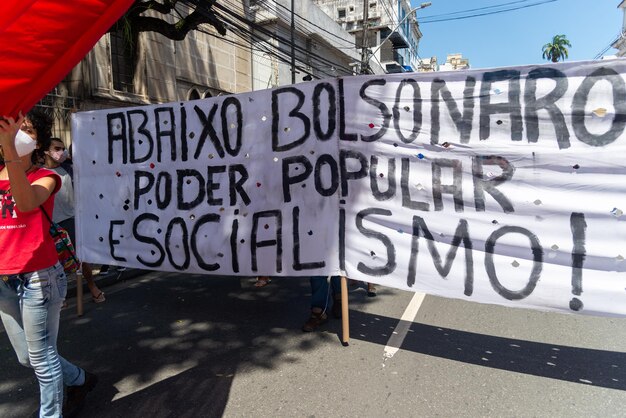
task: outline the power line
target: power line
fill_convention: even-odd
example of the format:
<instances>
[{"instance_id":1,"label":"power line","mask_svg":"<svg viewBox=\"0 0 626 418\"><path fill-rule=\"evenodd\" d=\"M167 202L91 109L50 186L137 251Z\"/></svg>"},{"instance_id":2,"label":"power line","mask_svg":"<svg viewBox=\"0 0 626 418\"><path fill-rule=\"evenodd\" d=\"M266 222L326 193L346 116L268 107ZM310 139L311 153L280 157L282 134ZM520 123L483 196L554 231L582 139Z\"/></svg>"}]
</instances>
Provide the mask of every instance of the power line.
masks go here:
<instances>
[{"instance_id":1,"label":"power line","mask_svg":"<svg viewBox=\"0 0 626 418\"><path fill-rule=\"evenodd\" d=\"M537 6L558 1L556 0L544 0L537 3L515 7L512 7L507 9L488 12L482 13L478 13L470 15L451 18L447 18L428 20L427 18L423 18L420 21L421 24L433 23L450 21L466 19L496 14L508 12Z\"/></svg>"},{"instance_id":2,"label":"power line","mask_svg":"<svg viewBox=\"0 0 626 418\"><path fill-rule=\"evenodd\" d=\"M614 44L623 37L624 37L624 33L620 33L613 41L594 57L594 59L600 59L608 50L612 48L613 44Z\"/></svg>"},{"instance_id":3,"label":"power line","mask_svg":"<svg viewBox=\"0 0 626 418\"><path fill-rule=\"evenodd\" d=\"M239 15L225 7L216 3L214 6L229 15L240 21L245 23L260 32L272 38L280 41L287 46L291 46L291 42L287 39L279 35L268 30L262 26L244 17ZM313 57L327 64L336 68L340 68L344 70L346 74L352 74L352 69L343 66L335 62L329 60L323 57L296 44L293 46L306 56ZM239 29L239 30L252 36L256 35L249 29L245 28L222 15L217 13L223 20L228 22Z\"/></svg>"},{"instance_id":4,"label":"power line","mask_svg":"<svg viewBox=\"0 0 626 418\"><path fill-rule=\"evenodd\" d=\"M470 12L487 10L512 5L512 4L527 3L534 0L516 0L518 1L513 1L505 3L495 5L476 8L472 9L468 9L460 11L441 14L435 15L428 15L422 17L426 19L431 18L437 18L455 15Z\"/></svg>"}]
</instances>

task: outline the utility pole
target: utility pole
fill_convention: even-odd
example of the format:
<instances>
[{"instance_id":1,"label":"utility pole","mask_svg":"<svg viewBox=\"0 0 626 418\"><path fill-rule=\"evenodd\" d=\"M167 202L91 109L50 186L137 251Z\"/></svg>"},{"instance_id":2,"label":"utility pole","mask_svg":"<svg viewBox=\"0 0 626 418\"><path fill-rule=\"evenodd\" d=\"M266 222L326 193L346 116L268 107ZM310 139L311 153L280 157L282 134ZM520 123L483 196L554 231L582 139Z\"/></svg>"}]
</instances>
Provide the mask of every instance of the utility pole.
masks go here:
<instances>
[{"instance_id":1,"label":"utility pole","mask_svg":"<svg viewBox=\"0 0 626 418\"><path fill-rule=\"evenodd\" d=\"M296 84L296 74L295 53L295 11L294 13L295 0L291 0L291 66L292 80L292 84Z\"/></svg>"},{"instance_id":2,"label":"utility pole","mask_svg":"<svg viewBox=\"0 0 626 418\"><path fill-rule=\"evenodd\" d=\"M365 74L369 73L369 56L368 49L369 45L368 26L368 18L369 0L363 0L363 8L362 31L362 43L361 60L361 64L360 73Z\"/></svg>"}]
</instances>

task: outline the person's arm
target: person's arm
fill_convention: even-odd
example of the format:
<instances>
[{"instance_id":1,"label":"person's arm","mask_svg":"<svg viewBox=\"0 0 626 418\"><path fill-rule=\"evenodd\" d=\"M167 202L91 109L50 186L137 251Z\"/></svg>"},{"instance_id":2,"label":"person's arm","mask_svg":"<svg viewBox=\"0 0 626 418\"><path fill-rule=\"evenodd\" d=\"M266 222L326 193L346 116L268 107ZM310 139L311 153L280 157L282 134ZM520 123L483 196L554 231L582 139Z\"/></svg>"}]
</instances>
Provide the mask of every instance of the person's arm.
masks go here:
<instances>
[{"instance_id":1,"label":"person's arm","mask_svg":"<svg viewBox=\"0 0 626 418\"><path fill-rule=\"evenodd\" d=\"M21 113L16 122L11 116L0 119L0 146L2 146L3 154L10 184L12 195L18 209L23 212L28 212L37 208L46 201L56 186L56 181L54 177L44 177L36 181L31 184L26 176L26 172L31 165L30 154L19 158L15 146L15 137L24 119Z\"/></svg>"}]
</instances>

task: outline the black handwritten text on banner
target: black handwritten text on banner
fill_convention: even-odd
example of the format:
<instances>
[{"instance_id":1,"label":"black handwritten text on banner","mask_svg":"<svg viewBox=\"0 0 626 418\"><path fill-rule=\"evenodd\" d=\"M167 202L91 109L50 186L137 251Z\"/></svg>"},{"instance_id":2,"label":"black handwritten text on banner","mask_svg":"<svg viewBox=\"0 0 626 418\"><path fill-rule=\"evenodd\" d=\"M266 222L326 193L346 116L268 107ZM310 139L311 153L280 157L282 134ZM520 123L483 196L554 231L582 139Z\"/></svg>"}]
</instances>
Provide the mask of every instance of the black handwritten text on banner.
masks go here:
<instances>
[{"instance_id":1,"label":"black handwritten text on banner","mask_svg":"<svg viewBox=\"0 0 626 418\"><path fill-rule=\"evenodd\" d=\"M85 260L159 270L214 274L299 276L338 274L394 287L489 303L610 315L626 315L626 167L622 161L626 152L626 63L621 60L602 61L457 72L363 76L306 83L269 90L179 103L78 113L73 120L77 182L79 252Z\"/></svg>"}]
</instances>

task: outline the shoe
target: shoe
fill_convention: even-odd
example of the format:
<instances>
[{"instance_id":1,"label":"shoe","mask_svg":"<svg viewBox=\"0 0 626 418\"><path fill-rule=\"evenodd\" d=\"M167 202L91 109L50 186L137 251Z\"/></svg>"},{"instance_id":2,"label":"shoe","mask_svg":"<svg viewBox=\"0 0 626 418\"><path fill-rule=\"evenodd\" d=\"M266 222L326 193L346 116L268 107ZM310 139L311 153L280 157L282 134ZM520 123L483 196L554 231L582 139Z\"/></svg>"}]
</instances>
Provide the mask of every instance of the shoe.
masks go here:
<instances>
[{"instance_id":1,"label":"shoe","mask_svg":"<svg viewBox=\"0 0 626 418\"><path fill-rule=\"evenodd\" d=\"M377 291L376 287L372 284L368 283L367 294L368 297L376 297L377 295Z\"/></svg>"},{"instance_id":2,"label":"shoe","mask_svg":"<svg viewBox=\"0 0 626 418\"><path fill-rule=\"evenodd\" d=\"M94 389L98 381L97 375L85 371L85 381L82 385L76 386L67 386L66 401L63 408L63 416L67 418L70 417L75 417L80 411L84 405L85 399L88 393Z\"/></svg>"},{"instance_id":3,"label":"shoe","mask_svg":"<svg viewBox=\"0 0 626 418\"><path fill-rule=\"evenodd\" d=\"M334 318L339 319L342 317L342 311L341 300L339 297L338 299L334 299L334 302L331 310L334 317Z\"/></svg>"},{"instance_id":4,"label":"shoe","mask_svg":"<svg viewBox=\"0 0 626 418\"><path fill-rule=\"evenodd\" d=\"M105 295L101 290L100 293L96 296L92 296L92 301L95 303L102 303L106 301Z\"/></svg>"},{"instance_id":5,"label":"shoe","mask_svg":"<svg viewBox=\"0 0 626 418\"><path fill-rule=\"evenodd\" d=\"M267 286L267 285L271 283L271 279L268 277L264 276L260 276L259 278L258 276L254 286L258 288Z\"/></svg>"},{"instance_id":6,"label":"shoe","mask_svg":"<svg viewBox=\"0 0 626 418\"><path fill-rule=\"evenodd\" d=\"M311 312L311 315L307 322L303 325L302 330L304 332L310 332L314 331L321 325L327 322L328 318L326 314L322 312L319 313Z\"/></svg>"}]
</instances>

